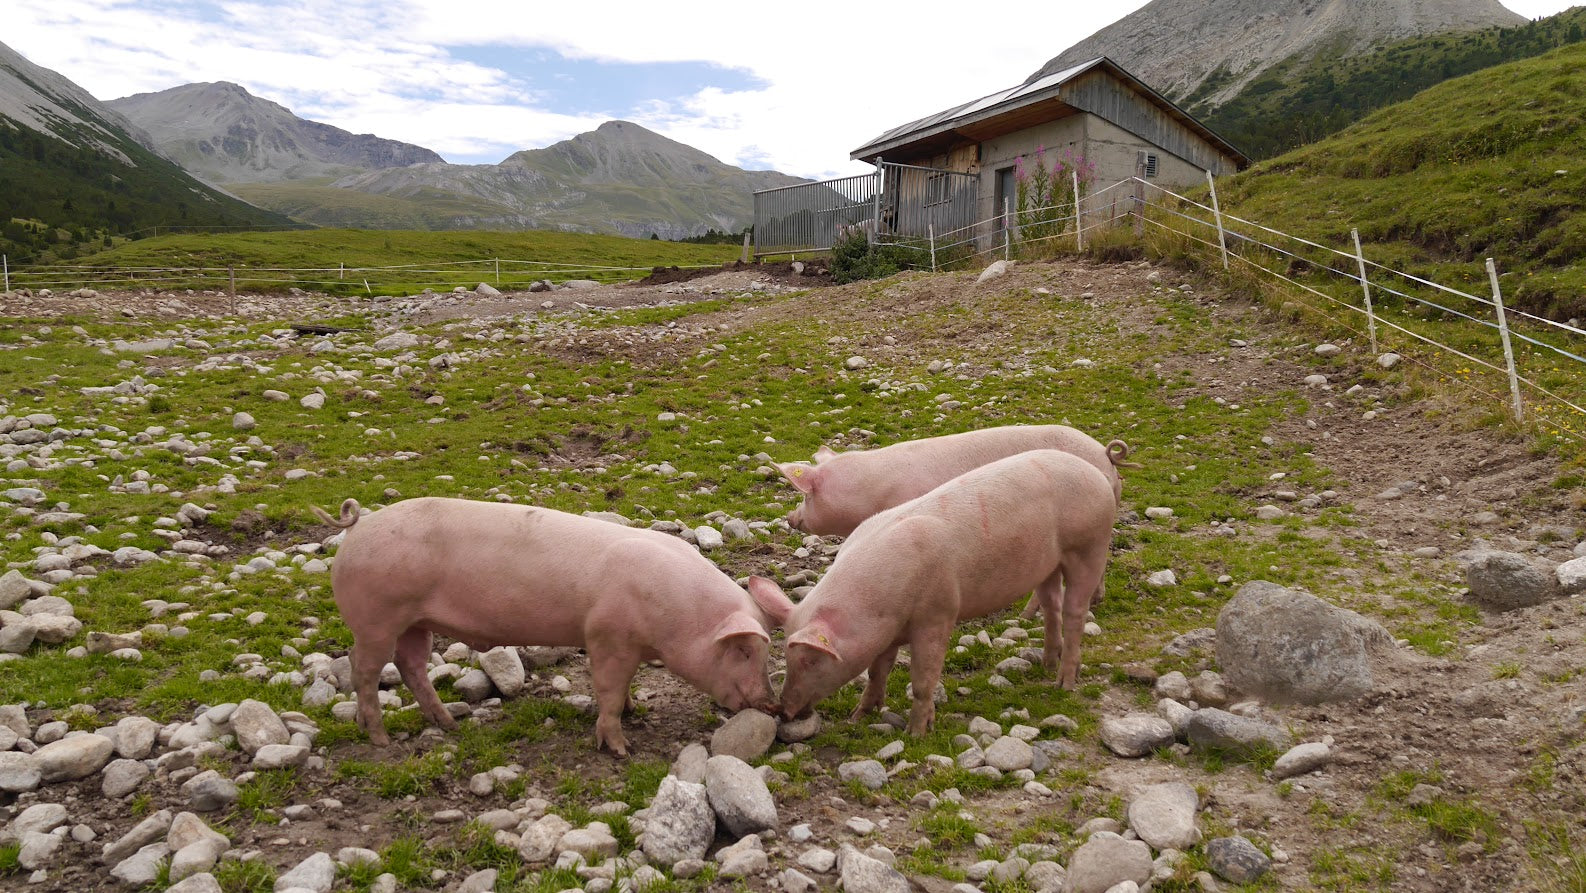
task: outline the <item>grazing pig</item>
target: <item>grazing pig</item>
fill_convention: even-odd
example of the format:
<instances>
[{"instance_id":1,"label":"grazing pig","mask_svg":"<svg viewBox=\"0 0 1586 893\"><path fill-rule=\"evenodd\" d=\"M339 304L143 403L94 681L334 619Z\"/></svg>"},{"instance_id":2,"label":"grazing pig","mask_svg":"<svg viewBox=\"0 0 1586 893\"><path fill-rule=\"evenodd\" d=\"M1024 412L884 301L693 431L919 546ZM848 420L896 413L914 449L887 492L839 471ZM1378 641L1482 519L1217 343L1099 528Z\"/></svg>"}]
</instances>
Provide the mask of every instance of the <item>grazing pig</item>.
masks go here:
<instances>
[{"instance_id":1,"label":"grazing pig","mask_svg":"<svg viewBox=\"0 0 1586 893\"><path fill-rule=\"evenodd\" d=\"M1117 468L1140 466L1126 461L1130 449L1122 439L1104 445L1077 429L1061 425L1005 426L897 443L880 449L838 453L823 445L814 456L814 463L795 462L776 465L780 473L804 495L801 504L786 517L791 526L806 533L847 536L872 515L917 497L948 480L980 466L1017 453L1040 449L1053 449L1079 456L1102 472L1109 482L1116 502L1121 501L1122 482ZM1033 598L1023 613L1025 617L1033 616L1038 604ZM1090 601L1099 601L1104 591L1098 587Z\"/></svg>"},{"instance_id":2,"label":"grazing pig","mask_svg":"<svg viewBox=\"0 0 1586 893\"><path fill-rule=\"evenodd\" d=\"M771 580L752 578L748 594L687 543L671 536L544 508L446 498L418 498L402 501L360 518L358 502L347 499L337 520L315 506L319 518L347 531L331 572L334 598L354 638L351 658L359 724L377 745L389 743L375 694L380 670L392 658L426 718L445 729L456 727L425 673L435 632L479 649L524 644L583 647L587 652L599 713L595 728L596 745L627 755L620 715L629 704L629 684L642 661L660 658L670 670L734 711L750 707L776 712L766 668L769 622L757 601L779 612L788 600Z\"/></svg>"},{"instance_id":3,"label":"grazing pig","mask_svg":"<svg viewBox=\"0 0 1586 893\"><path fill-rule=\"evenodd\" d=\"M773 619L786 628L787 679L781 695L784 716L795 718L867 668L870 676L855 717L883 706L887 676L902 645L910 646L913 699L908 731L922 735L934 723L933 695L956 622L1002 610L1033 588L1045 614L1045 665L1059 671L1059 684L1070 688L1077 682L1081 635L1090 595L1100 583L1108 556L1116 508L1112 483L1091 463L1064 451L1040 450L1016 454L972 470L915 499L871 517L852 532L827 574L798 606L785 602Z\"/></svg>"}]
</instances>

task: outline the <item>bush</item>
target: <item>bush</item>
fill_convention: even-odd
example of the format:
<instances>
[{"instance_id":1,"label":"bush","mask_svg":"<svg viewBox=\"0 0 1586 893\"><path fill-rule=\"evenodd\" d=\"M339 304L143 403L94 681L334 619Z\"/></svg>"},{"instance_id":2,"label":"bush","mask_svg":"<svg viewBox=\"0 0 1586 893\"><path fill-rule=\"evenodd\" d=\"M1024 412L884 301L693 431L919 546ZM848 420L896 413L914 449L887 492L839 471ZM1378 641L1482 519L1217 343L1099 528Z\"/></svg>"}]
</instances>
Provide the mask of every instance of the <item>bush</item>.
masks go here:
<instances>
[{"instance_id":1,"label":"bush","mask_svg":"<svg viewBox=\"0 0 1586 893\"><path fill-rule=\"evenodd\" d=\"M849 227L832 247L831 271L834 282L841 284L860 280L882 278L897 273L910 266L911 255L908 249L899 246L882 244L871 244L865 231L858 227Z\"/></svg>"}]
</instances>

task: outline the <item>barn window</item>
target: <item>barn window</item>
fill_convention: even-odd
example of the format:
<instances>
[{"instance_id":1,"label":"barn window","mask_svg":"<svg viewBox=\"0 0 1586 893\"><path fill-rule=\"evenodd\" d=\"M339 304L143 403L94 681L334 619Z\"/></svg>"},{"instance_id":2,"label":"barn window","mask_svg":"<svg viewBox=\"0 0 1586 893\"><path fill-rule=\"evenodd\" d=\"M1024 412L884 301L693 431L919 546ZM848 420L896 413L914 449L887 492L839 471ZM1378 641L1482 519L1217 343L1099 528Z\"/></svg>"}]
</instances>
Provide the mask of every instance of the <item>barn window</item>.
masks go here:
<instances>
[{"instance_id":1,"label":"barn window","mask_svg":"<svg viewBox=\"0 0 1586 893\"><path fill-rule=\"evenodd\" d=\"M951 199L948 175L944 173L934 173L927 176L924 202L927 206L945 203Z\"/></svg>"},{"instance_id":2,"label":"barn window","mask_svg":"<svg viewBox=\"0 0 1586 893\"><path fill-rule=\"evenodd\" d=\"M1158 173L1158 156L1153 153L1146 153L1144 165L1145 175L1146 179L1153 179L1157 177Z\"/></svg>"}]
</instances>

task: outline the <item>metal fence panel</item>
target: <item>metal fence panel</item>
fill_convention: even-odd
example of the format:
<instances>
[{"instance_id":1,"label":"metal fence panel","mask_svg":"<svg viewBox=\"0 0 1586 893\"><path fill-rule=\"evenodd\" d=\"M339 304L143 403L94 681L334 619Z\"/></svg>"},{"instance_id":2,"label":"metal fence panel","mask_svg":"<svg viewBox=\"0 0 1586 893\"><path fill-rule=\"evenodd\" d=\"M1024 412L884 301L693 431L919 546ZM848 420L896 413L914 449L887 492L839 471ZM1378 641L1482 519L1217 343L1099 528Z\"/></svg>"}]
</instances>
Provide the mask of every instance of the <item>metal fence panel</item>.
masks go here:
<instances>
[{"instance_id":1,"label":"metal fence panel","mask_svg":"<svg viewBox=\"0 0 1586 893\"><path fill-rule=\"evenodd\" d=\"M933 226L938 235L974 225L979 182L977 175L882 162L874 173L755 192L754 243L757 257L830 249L845 228L856 226L863 228L873 240L890 241L925 239Z\"/></svg>"}]
</instances>

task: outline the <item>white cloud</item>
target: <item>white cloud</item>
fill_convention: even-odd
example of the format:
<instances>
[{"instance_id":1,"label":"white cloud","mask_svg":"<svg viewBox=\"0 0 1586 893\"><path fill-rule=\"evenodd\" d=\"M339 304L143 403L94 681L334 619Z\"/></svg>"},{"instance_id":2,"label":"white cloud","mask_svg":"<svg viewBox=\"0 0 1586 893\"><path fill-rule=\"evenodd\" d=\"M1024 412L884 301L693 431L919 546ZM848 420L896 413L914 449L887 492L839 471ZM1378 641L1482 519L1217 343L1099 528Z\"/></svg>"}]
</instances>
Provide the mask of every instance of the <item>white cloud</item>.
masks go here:
<instances>
[{"instance_id":1,"label":"white cloud","mask_svg":"<svg viewBox=\"0 0 1586 893\"><path fill-rule=\"evenodd\" d=\"M1146 0L1029 4L992 17L968 10L808 0L795 6L637 2L527 3L509 0L8 0L5 42L36 63L58 71L104 100L196 82L231 81L315 121L430 147L452 160L497 160L518 149L542 147L621 116L731 163L817 177L855 171L847 153L888 128L1018 83L1068 46L1145 4ZM613 100L576 113L548 111L543 87L534 83L535 62L555 57L616 63L706 62L745 74L759 86L747 90L714 87L625 109ZM1566 5L1552 0L1511 1L1505 5L1529 16L1549 14ZM480 48L506 61L493 68L461 57Z\"/></svg>"}]
</instances>

